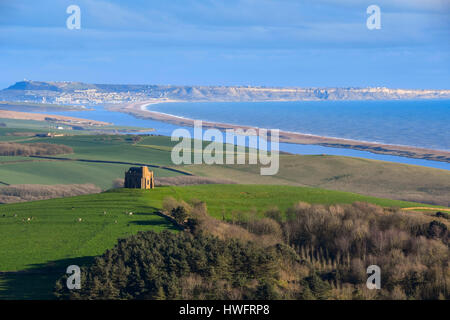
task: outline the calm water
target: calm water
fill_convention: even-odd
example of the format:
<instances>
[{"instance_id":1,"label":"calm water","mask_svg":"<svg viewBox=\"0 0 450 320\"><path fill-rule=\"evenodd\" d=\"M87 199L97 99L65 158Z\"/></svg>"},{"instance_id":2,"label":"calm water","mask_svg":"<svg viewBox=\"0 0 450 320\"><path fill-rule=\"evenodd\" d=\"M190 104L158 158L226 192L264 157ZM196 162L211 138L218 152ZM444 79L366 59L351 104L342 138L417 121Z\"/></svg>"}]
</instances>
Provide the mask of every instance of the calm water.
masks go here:
<instances>
[{"instance_id":1,"label":"calm water","mask_svg":"<svg viewBox=\"0 0 450 320\"><path fill-rule=\"evenodd\" d=\"M433 161L386 155L375 154L368 152L349 149L324 147L315 145L305 145L280 143L280 150L297 154L323 154L347 156L402 163L417 165L442 169L450 170L450 163ZM145 128L152 128L157 130L151 133L170 136L174 130L181 127L163 122L149 120L139 119L127 114L116 112L112 112L105 110L101 107L95 107L95 110L89 111L49 112L52 114L57 114L95 120L111 122L117 125L130 126L137 126ZM189 127L182 127L189 131L193 137L193 129ZM155 107L153 104L152 109ZM165 107L166 105L159 107Z\"/></svg>"},{"instance_id":2,"label":"calm water","mask_svg":"<svg viewBox=\"0 0 450 320\"><path fill-rule=\"evenodd\" d=\"M434 100L430 101L322 101L288 102L191 103L172 103L152 105L147 109L184 117L232 124L245 125L318 135L392 144L413 146L450 151L450 100Z\"/></svg>"}]
</instances>

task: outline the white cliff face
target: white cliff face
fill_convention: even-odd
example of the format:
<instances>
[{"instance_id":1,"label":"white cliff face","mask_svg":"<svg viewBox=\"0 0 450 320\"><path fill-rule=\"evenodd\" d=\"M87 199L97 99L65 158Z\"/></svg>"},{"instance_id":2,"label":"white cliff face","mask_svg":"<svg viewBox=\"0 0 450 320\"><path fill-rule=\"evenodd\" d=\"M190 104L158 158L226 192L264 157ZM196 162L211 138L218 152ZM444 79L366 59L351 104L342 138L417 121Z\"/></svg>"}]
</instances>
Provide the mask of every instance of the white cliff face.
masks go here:
<instances>
[{"instance_id":1,"label":"white cliff face","mask_svg":"<svg viewBox=\"0 0 450 320\"><path fill-rule=\"evenodd\" d=\"M387 100L410 99L450 99L450 90L436 90L394 89L382 87L354 88L289 88L245 87L192 86L142 85L115 85L87 84L76 82L50 82L22 81L6 89L0 91L0 100L21 101L31 101L38 102L44 99L50 103L84 104L119 103L144 101L150 99L159 99L163 98L181 101L290 101L315 100Z\"/></svg>"}]
</instances>

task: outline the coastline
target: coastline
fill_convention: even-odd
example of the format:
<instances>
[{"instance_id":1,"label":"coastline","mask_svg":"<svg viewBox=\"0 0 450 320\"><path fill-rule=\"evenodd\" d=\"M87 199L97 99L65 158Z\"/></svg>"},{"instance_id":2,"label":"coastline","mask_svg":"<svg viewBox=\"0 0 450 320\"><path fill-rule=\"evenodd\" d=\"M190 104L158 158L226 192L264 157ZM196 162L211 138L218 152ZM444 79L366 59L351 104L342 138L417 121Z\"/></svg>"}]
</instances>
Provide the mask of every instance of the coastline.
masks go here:
<instances>
[{"instance_id":1,"label":"coastline","mask_svg":"<svg viewBox=\"0 0 450 320\"><path fill-rule=\"evenodd\" d=\"M450 152L441 150L436 150L409 146L395 145L339 138L292 132L280 130L279 141L285 143L312 145L316 145L326 147L352 149L361 151L365 151L377 154L389 155L450 163ZM156 99L152 100L121 105L107 106L108 110L126 113L139 118L160 121L176 125L192 127L196 119L192 119L154 111L148 111L145 107L155 104L179 102L185 102L171 99ZM213 128L221 130L232 129L240 129L244 130L253 129L258 133L261 128L256 127L230 124L217 122L203 121L203 127L208 128Z\"/></svg>"},{"instance_id":2,"label":"coastline","mask_svg":"<svg viewBox=\"0 0 450 320\"><path fill-rule=\"evenodd\" d=\"M0 118L10 119L25 120L47 121L49 118L62 124L74 124L96 126L105 126L112 124L107 122L102 121L92 120L67 116L49 114L45 114L29 112L24 112L5 110L0 110Z\"/></svg>"}]
</instances>

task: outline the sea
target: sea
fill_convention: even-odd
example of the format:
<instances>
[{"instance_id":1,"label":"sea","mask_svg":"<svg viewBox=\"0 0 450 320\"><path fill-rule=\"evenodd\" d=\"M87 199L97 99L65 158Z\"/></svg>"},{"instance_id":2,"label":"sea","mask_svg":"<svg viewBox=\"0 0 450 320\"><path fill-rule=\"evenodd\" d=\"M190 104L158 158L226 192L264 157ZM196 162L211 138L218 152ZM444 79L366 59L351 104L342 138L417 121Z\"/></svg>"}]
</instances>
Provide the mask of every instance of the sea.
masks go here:
<instances>
[{"instance_id":1,"label":"sea","mask_svg":"<svg viewBox=\"0 0 450 320\"><path fill-rule=\"evenodd\" d=\"M313 101L291 102L236 102L166 103L150 105L147 109L192 119L250 126L324 136L390 144L411 146L450 151L450 100L425 100L395 101ZM296 154L325 154L355 157L417 165L450 170L450 163L379 154L351 149L323 147L324 146L280 143L280 150ZM94 106L92 111L80 111L46 112L56 114L110 122L116 125L135 126L156 129L151 133L169 136L180 126L152 120L139 119L127 114L109 111L100 106ZM183 127L191 133L192 128Z\"/></svg>"},{"instance_id":2,"label":"sea","mask_svg":"<svg viewBox=\"0 0 450 320\"><path fill-rule=\"evenodd\" d=\"M363 141L377 142L387 144L403 145L450 151L450 100L403 101L312 101L290 102L246 102L230 103L226 102L182 103L167 103L149 106L148 110L162 112L187 118L272 129L331 137L335 137Z\"/></svg>"}]
</instances>

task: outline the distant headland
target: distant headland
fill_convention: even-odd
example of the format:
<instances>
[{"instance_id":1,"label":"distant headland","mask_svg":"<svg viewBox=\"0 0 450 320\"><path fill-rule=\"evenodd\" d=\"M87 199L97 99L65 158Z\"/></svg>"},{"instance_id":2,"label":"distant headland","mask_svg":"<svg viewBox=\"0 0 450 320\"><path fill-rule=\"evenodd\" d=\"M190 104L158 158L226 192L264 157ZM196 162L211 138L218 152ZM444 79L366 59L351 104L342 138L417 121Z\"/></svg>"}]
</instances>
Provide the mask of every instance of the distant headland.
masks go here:
<instances>
[{"instance_id":1,"label":"distant headland","mask_svg":"<svg viewBox=\"0 0 450 320\"><path fill-rule=\"evenodd\" d=\"M91 84L79 82L49 82L25 80L16 83L0 91L0 100L7 101L37 102L44 103L73 104L111 104L147 101L153 99L173 100L191 102L201 102L212 101L216 102L289 101L346 100L388 100L411 99L450 99L450 90L414 89L394 89L382 87L350 88L331 88L265 87L239 86L188 86L166 85L141 85Z\"/></svg>"}]
</instances>

